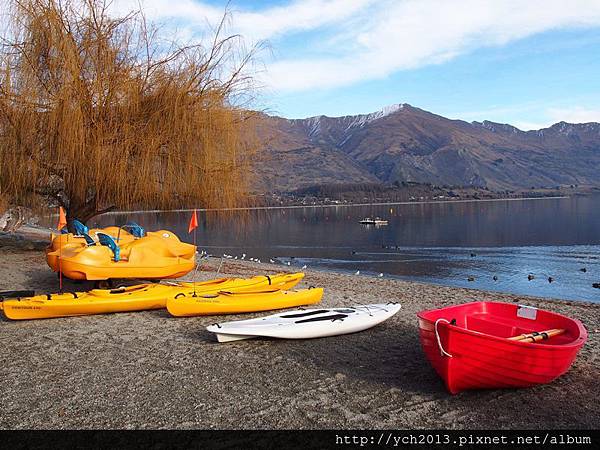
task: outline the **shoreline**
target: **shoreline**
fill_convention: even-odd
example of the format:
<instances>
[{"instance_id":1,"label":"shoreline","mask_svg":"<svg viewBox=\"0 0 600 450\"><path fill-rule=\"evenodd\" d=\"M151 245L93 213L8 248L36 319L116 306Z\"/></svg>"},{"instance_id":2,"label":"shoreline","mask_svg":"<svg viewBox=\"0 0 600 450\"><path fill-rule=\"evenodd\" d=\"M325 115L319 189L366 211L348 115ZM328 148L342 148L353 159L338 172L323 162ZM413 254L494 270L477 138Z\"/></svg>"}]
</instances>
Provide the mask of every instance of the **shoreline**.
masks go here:
<instances>
[{"instance_id":1,"label":"shoreline","mask_svg":"<svg viewBox=\"0 0 600 450\"><path fill-rule=\"evenodd\" d=\"M597 390L597 375L600 371L600 305L575 301L551 300L375 277L322 272L310 269L300 287L325 286L324 307L393 301L403 304L400 312L385 323L365 332L335 337L301 341L259 339L219 345L204 327L219 321L256 317L270 313L182 318L172 318L163 310L30 321L0 320L0 334L6 344L1 359L4 375L0 390L3 406L0 412L0 428L67 428L288 429L432 428L471 429L475 428L538 429L596 428L600 414L600 405L592 400ZM525 303L581 319L589 330L589 338L570 371L549 385L517 390L470 391L453 396L448 393L420 350L416 317L417 311L480 299ZM57 289L56 276L46 267L42 251L2 251L0 262L0 290L35 287L37 291L51 292ZM221 258L214 258L203 265L195 278L202 280L224 276L244 276L290 271L291 267L226 259L219 274L215 273ZM88 284L67 283L67 290L87 290ZM551 405L561 404L560 415Z\"/></svg>"},{"instance_id":2,"label":"shoreline","mask_svg":"<svg viewBox=\"0 0 600 450\"><path fill-rule=\"evenodd\" d=\"M155 210L135 210L113 211L106 212L101 215L133 214L144 213L161 213L184 212L191 212L195 211L200 212L239 211L254 210L287 209L316 208L353 207L366 206L414 205L429 204L447 204L460 203L483 202L517 201L536 200L567 199L572 197L566 195L564 196L523 197L513 198L475 199L445 200L411 201L397 202L361 203L350 203L309 205L267 206L241 207L223 208L188 208L165 210L153 209ZM49 217L56 217L57 213L52 213Z\"/></svg>"}]
</instances>

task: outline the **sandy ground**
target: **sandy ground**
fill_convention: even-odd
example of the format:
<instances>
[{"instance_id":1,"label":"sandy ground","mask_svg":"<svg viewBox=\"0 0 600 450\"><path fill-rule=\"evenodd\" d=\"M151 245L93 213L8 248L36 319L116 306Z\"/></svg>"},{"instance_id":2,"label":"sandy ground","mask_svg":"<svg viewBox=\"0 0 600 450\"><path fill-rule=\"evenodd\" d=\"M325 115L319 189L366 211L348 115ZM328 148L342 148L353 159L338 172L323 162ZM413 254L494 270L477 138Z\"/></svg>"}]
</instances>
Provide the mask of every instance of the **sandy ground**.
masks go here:
<instances>
[{"instance_id":1,"label":"sandy ground","mask_svg":"<svg viewBox=\"0 0 600 450\"><path fill-rule=\"evenodd\" d=\"M303 341L255 340L219 345L204 327L215 322L250 316L171 318L165 310L20 322L0 319L0 404L0 428L319 428L461 428L596 428L600 422L600 404L597 400L600 371L600 305L572 302L544 300L392 280L309 271L302 285L325 286L324 306L336 306L399 300L404 307L399 314L380 326L359 334ZM569 373L549 385L529 389L476 391L450 396L420 350L415 313L422 309L482 299L512 301L548 308L583 320L591 335ZM0 290L32 288L39 292L57 291L57 278L46 266L42 252L9 250L0 248ZM281 266L226 261L221 272L233 275L282 272ZM218 261L210 261L198 278L214 278ZM89 285L68 285L69 290L85 290Z\"/></svg>"}]
</instances>

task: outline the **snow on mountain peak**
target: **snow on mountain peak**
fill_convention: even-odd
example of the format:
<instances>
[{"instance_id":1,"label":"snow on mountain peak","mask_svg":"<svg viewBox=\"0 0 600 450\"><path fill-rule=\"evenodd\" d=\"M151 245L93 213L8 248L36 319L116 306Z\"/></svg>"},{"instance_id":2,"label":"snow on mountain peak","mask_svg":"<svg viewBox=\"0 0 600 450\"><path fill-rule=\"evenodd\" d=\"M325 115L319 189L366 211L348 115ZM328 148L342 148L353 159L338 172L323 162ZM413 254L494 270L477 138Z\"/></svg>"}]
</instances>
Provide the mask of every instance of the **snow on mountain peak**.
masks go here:
<instances>
[{"instance_id":1,"label":"snow on mountain peak","mask_svg":"<svg viewBox=\"0 0 600 450\"><path fill-rule=\"evenodd\" d=\"M408 104L402 103L400 104L394 104L386 106L378 111L366 114L344 116L342 117L328 117L323 115L315 116L304 119L287 119L292 123L303 123L308 130L309 137L313 137L321 133L323 120L340 120L342 124L346 125L346 130L354 128L359 128L375 120L385 117L405 108Z\"/></svg>"},{"instance_id":2,"label":"snow on mountain peak","mask_svg":"<svg viewBox=\"0 0 600 450\"><path fill-rule=\"evenodd\" d=\"M349 124L347 128L361 127L368 123L381 118L385 117L394 113L404 108L407 105L403 103L401 104L395 104L389 105L376 112L354 116L347 116L354 118Z\"/></svg>"}]
</instances>

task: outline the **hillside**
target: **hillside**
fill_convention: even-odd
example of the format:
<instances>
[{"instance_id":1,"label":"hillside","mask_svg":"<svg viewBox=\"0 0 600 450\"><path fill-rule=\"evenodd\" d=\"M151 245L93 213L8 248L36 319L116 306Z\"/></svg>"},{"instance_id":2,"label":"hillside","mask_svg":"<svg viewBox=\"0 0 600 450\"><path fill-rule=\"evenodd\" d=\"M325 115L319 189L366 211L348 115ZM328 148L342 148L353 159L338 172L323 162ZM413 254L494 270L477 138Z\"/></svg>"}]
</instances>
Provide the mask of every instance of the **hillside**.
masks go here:
<instances>
[{"instance_id":1,"label":"hillside","mask_svg":"<svg viewBox=\"0 0 600 450\"><path fill-rule=\"evenodd\" d=\"M574 124L560 122L548 128L526 132L509 125L486 121L469 123L461 120L452 120L406 104L394 105L376 113L332 118L325 116L291 120L264 115L259 135L264 147L257 189L263 191L288 191L322 183L415 182L439 185L485 187L494 191L536 187L553 187L559 185L600 185L600 123Z\"/></svg>"}]
</instances>

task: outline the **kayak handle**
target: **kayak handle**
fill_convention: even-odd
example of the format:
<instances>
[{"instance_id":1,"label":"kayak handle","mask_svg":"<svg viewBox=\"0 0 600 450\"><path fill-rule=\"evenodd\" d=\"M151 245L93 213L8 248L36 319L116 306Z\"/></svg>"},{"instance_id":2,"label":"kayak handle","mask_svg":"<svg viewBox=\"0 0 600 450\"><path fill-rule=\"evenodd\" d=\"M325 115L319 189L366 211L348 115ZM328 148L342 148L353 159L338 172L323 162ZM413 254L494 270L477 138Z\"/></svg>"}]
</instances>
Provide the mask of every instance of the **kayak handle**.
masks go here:
<instances>
[{"instance_id":1,"label":"kayak handle","mask_svg":"<svg viewBox=\"0 0 600 450\"><path fill-rule=\"evenodd\" d=\"M452 358L453 356L444 350L441 341L438 330L438 323L442 321L449 324L453 324L447 320L443 318L438 318L440 319L437 319L434 326L437 343L440 350L442 356L446 356Z\"/></svg>"}]
</instances>

